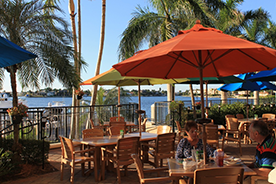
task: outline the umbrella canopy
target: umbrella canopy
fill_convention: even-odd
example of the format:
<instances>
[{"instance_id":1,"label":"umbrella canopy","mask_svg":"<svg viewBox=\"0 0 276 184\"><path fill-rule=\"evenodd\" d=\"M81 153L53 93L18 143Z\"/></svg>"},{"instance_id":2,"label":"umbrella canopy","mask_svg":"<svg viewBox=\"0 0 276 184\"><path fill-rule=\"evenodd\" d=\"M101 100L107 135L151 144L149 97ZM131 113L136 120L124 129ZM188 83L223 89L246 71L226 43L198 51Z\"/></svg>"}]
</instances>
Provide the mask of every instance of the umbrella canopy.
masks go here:
<instances>
[{"instance_id":1,"label":"umbrella canopy","mask_svg":"<svg viewBox=\"0 0 276 184\"><path fill-rule=\"evenodd\" d=\"M137 85L138 79L140 80L140 85L146 85L163 84L167 84L180 83L190 80L186 78L180 79L168 79L152 78L138 77L134 77L122 76L118 71L113 68L111 68L111 69L101 74L87 80L81 83L80 85L89 85L93 84L94 85L106 85L125 86L130 86Z\"/></svg>"},{"instance_id":2,"label":"umbrella canopy","mask_svg":"<svg viewBox=\"0 0 276 184\"><path fill-rule=\"evenodd\" d=\"M276 81L276 68L275 68L271 70L268 70L262 71L249 78L248 80L253 81Z\"/></svg>"},{"instance_id":3,"label":"umbrella canopy","mask_svg":"<svg viewBox=\"0 0 276 184\"><path fill-rule=\"evenodd\" d=\"M13 65L27 60L30 59L37 57L38 56L22 48L10 41L0 36L0 68L1 68Z\"/></svg>"},{"instance_id":4,"label":"umbrella canopy","mask_svg":"<svg viewBox=\"0 0 276 184\"><path fill-rule=\"evenodd\" d=\"M151 78L137 77L133 77L121 76L121 75L118 71L113 68L111 68L111 69L103 73L85 81L80 84L81 85L106 85L125 86L129 86L138 85L138 110L141 110L141 100L140 89L140 85L145 85L164 84L171 84L184 82L188 80L187 78L179 79L169 79ZM118 104L120 104L120 91L119 93L120 87L118 90ZM141 118L140 113L139 116L139 129L140 131ZM120 107L118 110L118 114L120 114Z\"/></svg>"},{"instance_id":5,"label":"umbrella canopy","mask_svg":"<svg viewBox=\"0 0 276 184\"><path fill-rule=\"evenodd\" d=\"M225 34L221 31L213 28L207 28L202 26L198 20L192 29L183 31L179 31L178 35L151 48L135 55L113 66L116 69L120 72L122 76L131 76L148 77L169 79L172 78L183 78L187 77L192 78L199 77L201 84L201 95L203 95L203 77L220 77L249 72L271 69L276 67L276 50L242 39ZM202 108L204 110L204 102L202 97ZM204 118L204 113L202 112L202 118Z\"/></svg>"},{"instance_id":6,"label":"umbrella canopy","mask_svg":"<svg viewBox=\"0 0 276 184\"><path fill-rule=\"evenodd\" d=\"M218 90L227 92L228 91L246 91L247 93L247 105L248 103L248 91L252 91L267 90L271 89L272 90L276 90L276 86L273 84L269 82L263 81L259 81L253 82L249 80L247 80L256 74L253 73L248 73L244 74L239 74L241 75L237 76L245 81L242 83L238 83L226 84L218 88ZM247 119L248 117L248 107L247 109Z\"/></svg>"},{"instance_id":7,"label":"umbrella canopy","mask_svg":"<svg viewBox=\"0 0 276 184\"><path fill-rule=\"evenodd\" d=\"M206 83L209 84L227 84L232 83L243 82L244 80L235 76L228 76L224 77L218 77L220 78L214 77L204 77L203 80L206 85ZM200 84L200 79L198 78L188 78L188 80L187 81L180 83L183 84Z\"/></svg>"},{"instance_id":8,"label":"umbrella canopy","mask_svg":"<svg viewBox=\"0 0 276 184\"><path fill-rule=\"evenodd\" d=\"M206 85L206 107L208 106L208 84L225 84L232 83L243 82L243 79L239 78L235 76L227 76L225 77L218 77L220 78L214 77L207 77L203 78L203 80ZM200 79L198 78L188 78L189 80L185 82L180 83L182 84L198 84L200 83ZM208 110L206 109L206 115L208 115Z\"/></svg>"},{"instance_id":9,"label":"umbrella canopy","mask_svg":"<svg viewBox=\"0 0 276 184\"><path fill-rule=\"evenodd\" d=\"M203 77L220 77L249 72L251 72L271 69L276 67L276 50L242 39L225 34L221 31L213 28L207 28L202 26L198 20L191 30L179 31L178 35L151 48L135 55L113 66L116 69L120 72L122 76L131 76L148 77L169 79L170 78L183 78L187 77L191 78L200 77L201 106L204 110L203 85ZM203 140L204 148L204 163L206 163L206 139ZM200 116L204 119L204 113L203 109Z\"/></svg>"},{"instance_id":10,"label":"umbrella canopy","mask_svg":"<svg viewBox=\"0 0 276 184\"><path fill-rule=\"evenodd\" d=\"M226 85L224 85L217 89L221 91L242 91L246 90L251 91L268 90L270 89L272 90L276 90L276 86L273 84L269 82L263 81L259 81L253 82L247 79L253 78L252 77L256 74L252 73L247 73L245 74L241 74L237 77L244 80L244 82L240 83L224 84Z\"/></svg>"}]
</instances>

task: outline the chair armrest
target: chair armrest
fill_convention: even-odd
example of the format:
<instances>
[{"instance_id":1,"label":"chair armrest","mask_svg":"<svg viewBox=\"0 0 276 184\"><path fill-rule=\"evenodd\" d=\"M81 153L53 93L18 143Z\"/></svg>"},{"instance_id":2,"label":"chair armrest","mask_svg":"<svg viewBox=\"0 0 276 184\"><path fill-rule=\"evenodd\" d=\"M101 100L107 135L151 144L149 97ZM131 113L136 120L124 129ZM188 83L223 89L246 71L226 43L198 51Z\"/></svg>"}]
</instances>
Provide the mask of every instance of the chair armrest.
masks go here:
<instances>
[{"instance_id":1,"label":"chair armrest","mask_svg":"<svg viewBox=\"0 0 276 184\"><path fill-rule=\"evenodd\" d=\"M80 153L87 153L85 152L95 151L95 148L90 148L92 149L88 149L75 151L74 150L73 154Z\"/></svg>"},{"instance_id":2,"label":"chair armrest","mask_svg":"<svg viewBox=\"0 0 276 184\"><path fill-rule=\"evenodd\" d=\"M170 180L174 180L174 178L172 178L168 176L169 177L161 177L151 178L147 178L141 179L142 181L142 183L152 182L165 181Z\"/></svg>"}]
</instances>

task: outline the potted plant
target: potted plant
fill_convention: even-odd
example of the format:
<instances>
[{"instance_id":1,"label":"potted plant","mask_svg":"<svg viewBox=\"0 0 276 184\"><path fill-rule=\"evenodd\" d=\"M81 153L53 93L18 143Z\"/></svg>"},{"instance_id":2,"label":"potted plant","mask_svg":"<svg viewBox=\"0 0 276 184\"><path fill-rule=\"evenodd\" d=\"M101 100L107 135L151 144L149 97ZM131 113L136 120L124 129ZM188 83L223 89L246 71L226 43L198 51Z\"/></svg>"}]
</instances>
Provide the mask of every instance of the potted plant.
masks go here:
<instances>
[{"instance_id":1,"label":"potted plant","mask_svg":"<svg viewBox=\"0 0 276 184\"><path fill-rule=\"evenodd\" d=\"M84 91L82 90L76 90L75 93L78 100L82 99L83 94L84 96Z\"/></svg>"},{"instance_id":2,"label":"potted plant","mask_svg":"<svg viewBox=\"0 0 276 184\"><path fill-rule=\"evenodd\" d=\"M13 124L19 124L22 120L23 117L27 117L28 116L27 113L28 107L22 103L20 103L19 102L18 107L13 107L8 109L7 111Z\"/></svg>"},{"instance_id":3,"label":"potted plant","mask_svg":"<svg viewBox=\"0 0 276 184\"><path fill-rule=\"evenodd\" d=\"M201 102L196 102L195 104L197 110L198 108L198 111L201 107Z\"/></svg>"}]
</instances>

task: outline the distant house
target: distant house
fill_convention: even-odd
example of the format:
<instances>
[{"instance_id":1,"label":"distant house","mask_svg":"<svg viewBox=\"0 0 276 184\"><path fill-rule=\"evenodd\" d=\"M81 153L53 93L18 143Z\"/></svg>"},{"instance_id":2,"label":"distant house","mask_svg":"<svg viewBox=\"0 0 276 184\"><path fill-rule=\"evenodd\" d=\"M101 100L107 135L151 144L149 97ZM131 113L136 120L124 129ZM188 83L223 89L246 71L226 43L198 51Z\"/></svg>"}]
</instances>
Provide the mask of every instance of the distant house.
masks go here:
<instances>
[{"instance_id":1,"label":"distant house","mask_svg":"<svg viewBox=\"0 0 276 184\"><path fill-rule=\"evenodd\" d=\"M260 93L259 91L259 96L266 96L270 94L266 91L261 91Z\"/></svg>"},{"instance_id":2,"label":"distant house","mask_svg":"<svg viewBox=\"0 0 276 184\"><path fill-rule=\"evenodd\" d=\"M50 96L55 96L55 91L50 91L48 92L47 93L48 98Z\"/></svg>"}]
</instances>

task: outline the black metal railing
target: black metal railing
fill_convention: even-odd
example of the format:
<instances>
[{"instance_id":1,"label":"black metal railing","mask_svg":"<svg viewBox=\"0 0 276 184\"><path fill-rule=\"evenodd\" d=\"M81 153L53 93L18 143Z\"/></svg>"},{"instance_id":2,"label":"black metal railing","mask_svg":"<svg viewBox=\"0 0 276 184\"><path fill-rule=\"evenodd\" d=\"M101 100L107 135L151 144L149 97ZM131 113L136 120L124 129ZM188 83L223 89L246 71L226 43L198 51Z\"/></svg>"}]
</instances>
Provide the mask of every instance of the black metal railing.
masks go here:
<instances>
[{"instance_id":1,"label":"black metal railing","mask_svg":"<svg viewBox=\"0 0 276 184\"><path fill-rule=\"evenodd\" d=\"M118 109L117 105L97 105L93 106L77 106L75 107L71 106L35 108L29 108L27 113L29 117L24 117L20 125L19 138L24 139L31 139L46 140L52 142L59 142L58 136L60 135L68 137L71 131L71 121L74 114L74 117L78 117L76 128L77 132L76 135L81 136L81 131L86 128L90 126L90 124L87 125L88 118L92 117L93 122L96 124L103 122L109 121L109 118L113 116L118 116ZM10 118L6 110L7 109L0 109L0 137L6 139L13 138L13 126L11 123ZM120 107L120 114L124 117L126 121L138 122L138 116L135 112L138 108L138 104L134 103L128 104L122 104ZM92 114L92 109L94 106L94 114Z\"/></svg>"}]
</instances>

